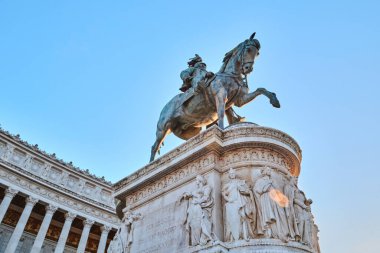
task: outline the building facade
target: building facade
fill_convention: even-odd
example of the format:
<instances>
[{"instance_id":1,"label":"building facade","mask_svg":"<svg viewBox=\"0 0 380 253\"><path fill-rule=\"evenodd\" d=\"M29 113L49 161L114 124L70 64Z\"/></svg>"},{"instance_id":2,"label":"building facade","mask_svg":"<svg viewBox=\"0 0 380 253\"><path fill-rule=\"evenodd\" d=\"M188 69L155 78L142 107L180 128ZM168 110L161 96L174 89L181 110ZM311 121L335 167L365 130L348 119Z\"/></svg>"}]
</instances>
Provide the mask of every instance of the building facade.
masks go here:
<instances>
[{"instance_id":1,"label":"building facade","mask_svg":"<svg viewBox=\"0 0 380 253\"><path fill-rule=\"evenodd\" d=\"M37 145L31 145L24 141L17 135L13 135L4 130L0 130L0 197L1 201L0 208L0 252L31 252L35 253L44 252L53 252L57 253L68 252L105 252L119 225L119 220L115 213L115 205L111 183L95 176L55 157L55 154L49 154L39 149Z\"/></svg>"}]
</instances>

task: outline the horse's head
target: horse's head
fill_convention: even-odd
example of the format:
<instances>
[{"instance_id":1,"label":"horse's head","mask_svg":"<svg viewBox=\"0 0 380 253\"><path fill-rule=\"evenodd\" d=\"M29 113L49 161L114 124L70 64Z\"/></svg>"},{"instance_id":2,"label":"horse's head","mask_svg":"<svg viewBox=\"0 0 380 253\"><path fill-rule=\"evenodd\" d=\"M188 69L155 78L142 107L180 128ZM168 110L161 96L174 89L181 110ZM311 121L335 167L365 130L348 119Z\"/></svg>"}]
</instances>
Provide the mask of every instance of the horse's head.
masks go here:
<instances>
[{"instance_id":1,"label":"horse's head","mask_svg":"<svg viewBox=\"0 0 380 253\"><path fill-rule=\"evenodd\" d=\"M226 54L223 60L224 64L220 70L220 72L226 72L236 74L241 74L246 75L252 72L255 59L259 54L260 44L258 40L254 39L255 33L253 33L250 38L241 43L236 47L232 50Z\"/></svg>"},{"instance_id":2,"label":"horse's head","mask_svg":"<svg viewBox=\"0 0 380 253\"><path fill-rule=\"evenodd\" d=\"M242 74L246 75L253 71L253 67L255 59L259 54L260 44L258 40L254 39L255 33L253 33L249 39L243 42L242 50L240 54L241 54L241 62L240 60Z\"/></svg>"}]
</instances>

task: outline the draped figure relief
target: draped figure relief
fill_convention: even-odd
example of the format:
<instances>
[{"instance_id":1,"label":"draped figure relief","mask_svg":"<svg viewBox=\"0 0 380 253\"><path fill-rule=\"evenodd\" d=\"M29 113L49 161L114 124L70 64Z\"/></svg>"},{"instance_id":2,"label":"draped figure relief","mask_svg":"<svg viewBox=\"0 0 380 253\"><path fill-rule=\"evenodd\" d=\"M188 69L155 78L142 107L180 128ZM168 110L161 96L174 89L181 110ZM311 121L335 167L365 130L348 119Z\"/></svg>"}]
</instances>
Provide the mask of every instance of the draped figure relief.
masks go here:
<instances>
[{"instance_id":1,"label":"draped figure relief","mask_svg":"<svg viewBox=\"0 0 380 253\"><path fill-rule=\"evenodd\" d=\"M185 224L189 237L189 246L206 245L209 241L214 242L214 236L212 232L212 222L211 217L214 204L214 200L212 196L212 190L211 186L209 186L205 177L199 174L196 178L197 189L190 193L184 193L180 199L180 202L186 199L187 203L187 210Z\"/></svg>"},{"instance_id":2,"label":"draped figure relief","mask_svg":"<svg viewBox=\"0 0 380 253\"><path fill-rule=\"evenodd\" d=\"M319 230L317 225L313 222L312 239L312 248L318 253L320 253L319 240L318 234Z\"/></svg>"},{"instance_id":3,"label":"draped figure relief","mask_svg":"<svg viewBox=\"0 0 380 253\"><path fill-rule=\"evenodd\" d=\"M275 238L280 239L283 241L288 241L289 234L285 211L282 205L282 201L278 201L279 194L281 194L277 187L277 185L272 179L271 172L272 168L266 167L261 170L261 176L257 179L255 184L253 188L255 194L258 200L258 204L260 211L260 223L259 223L262 227L257 229L264 231L264 236L267 238Z\"/></svg>"},{"instance_id":4,"label":"draped figure relief","mask_svg":"<svg viewBox=\"0 0 380 253\"><path fill-rule=\"evenodd\" d=\"M301 237L301 241L307 245L311 246L312 245L311 240L312 226L311 219L312 219L310 211L310 204L313 202L309 199L306 199L305 195L304 194L301 190L297 189L295 192L294 208L297 221L298 229Z\"/></svg>"},{"instance_id":5,"label":"draped figure relief","mask_svg":"<svg viewBox=\"0 0 380 253\"><path fill-rule=\"evenodd\" d=\"M286 175L285 179L284 192L284 193L288 200L288 204L285 206L285 210L286 218L288 223L289 235L291 239L298 241L301 239L297 224L297 221L294 208L294 203L295 193L297 189L295 179L290 175Z\"/></svg>"},{"instance_id":6,"label":"draped figure relief","mask_svg":"<svg viewBox=\"0 0 380 253\"><path fill-rule=\"evenodd\" d=\"M123 210L124 214L124 216L121 222L121 225L115 235L108 248L107 253L129 253L130 248L133 241L133 237L134 225L135 221L136 221L143 218L141 214L140 213L136 213L132 212L128 207Z\"/></svg>"},{"instance_id":7,"label":"draped figure relief","mask_svg":"<svg viewBox=\"0 0 380 253\"><path fill-rule=\"evenodd\" d=\"M248 240L254 237L253 233L253 229L256 225L256 209L253 196L253 192L245 182L247 181L236 178L236 171L231 168L228 174L230 179L224 185L222 191L222 195L225 201L225 240L230 242L242 239L249 241Z\"/></svg>"}]
</instances>

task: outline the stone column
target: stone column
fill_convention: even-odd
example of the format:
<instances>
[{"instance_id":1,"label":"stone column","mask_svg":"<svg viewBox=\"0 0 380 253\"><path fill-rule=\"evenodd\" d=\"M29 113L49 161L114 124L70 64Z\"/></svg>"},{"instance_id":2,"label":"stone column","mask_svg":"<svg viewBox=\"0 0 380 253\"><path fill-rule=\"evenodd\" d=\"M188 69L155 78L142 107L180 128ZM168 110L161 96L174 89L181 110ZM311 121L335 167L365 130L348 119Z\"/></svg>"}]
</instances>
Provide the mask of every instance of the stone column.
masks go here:
<instances>
[{"instance_id":1,"label":"stone column","mask_svg":"<svg viewBox=\"0 0 380 253\"><path fill-rule=\"evenodd\" d=\"M105 251L106 244L109 231L111 230L111 227L104 225L105 226L101 227L101 231L102 231L98 247L97 253L104 253Z\"/></svg>"},{"instance_id":2,"label":"stone column","mask_svg":"<svg viewBox=\"0 0 380 253\"><path fill-rule=\"evenodd\" d=\"M2 221L14 196L18 193L18 191L10 187L8 187L5 191L5 195L1 203L0 208L0 225Z\"/></svg>"},{"instance_id":3,"label":"stone column","mask_svg":"<svg viewBox=\"0 0 380 253\"><path fill-rule=\"evenodd\" d=\"M38 199L29 196L26 200L26 204L21 216L13 232L5 250L5 252L10 253L14 253L16 249L23 232L26 224L29 218L31 212L34 206L38 201Z\"/></svg>"},{"instance_id":4,"label":"stone column","mask_svg":"<svg viewBox=\"0 0 380 253\"><path fill-rule=\"evenodd\" d=\"M31 253L38 253L40 252L48 229L53 215L57 209L57 207L50 204L47 206L46 207L46 213L35 240L32 248L30 252Z\"/></svg>"},{"instance_id":5,"label":"stone column","mask_svg":"<svg viewBox=\"0 0 380 253\"><path fill-rule=\"evenodd\" d=\"M88 237L89 235L90 229L94 223L94 221L92 220L86 219L83 223L84 227L82 233L79 244L77 249L77 253L84 253L85 251L86 246Z\"/></svg>"},{"instance_id":6,"label":"stone column","mask_svg":"<svg viewBox=\"0 0 380 253\"><path fill-rule=\"evenodd\" d=\"M63 227L57 244L55 249L54 253L62 253L64 250L67 238L73 221L76 216L76 214L69 212L68 211L65 215L65 222Z\"/></svg>"}]
</instances>

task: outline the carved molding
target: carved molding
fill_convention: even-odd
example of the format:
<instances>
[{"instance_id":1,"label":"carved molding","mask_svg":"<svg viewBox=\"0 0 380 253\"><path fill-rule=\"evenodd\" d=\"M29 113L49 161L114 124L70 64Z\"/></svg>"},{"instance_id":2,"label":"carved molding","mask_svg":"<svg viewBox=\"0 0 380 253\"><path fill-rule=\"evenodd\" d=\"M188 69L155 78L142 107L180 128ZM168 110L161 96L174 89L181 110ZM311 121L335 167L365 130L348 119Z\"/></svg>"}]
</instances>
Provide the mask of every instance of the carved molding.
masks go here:
<instances>
[{"instance_id":1,"label":"carved molding","mask_svg":"<svg viewBox=\"0 0 380 253\"><path fill-rule=\"evenodd\" d=\"M112 185L112 183L108 181L106 181L104 177L99 177L90 173L88 170L83 170L79 168L74 166L72 162L66 162L61 159L58 159L55 154L56 153L50 154L40 149L37 144L33 145L21 139L19 135L14 135L5 130L0 127L0 134L2 134L14 142L15 142L20 145L37 153L40 155L52 160L66 167L70 167L68 168L74 170L77 172L85 176L91 177L93 179L101 183L106 184L110 186ZM0 141L0 157L7 145L6 142Z\"/></svg>"},{"instance_id":2,"label":"carved molding","mask_svg":"<svg viewBox=\"0 0 380 253\"><path fill-rule=\"evenodd\" d=\"M258 163L262 162L269 166L281 167L287 171L289 171L292 173L291 169L293 166L292 160L287 158L283 155L277 152L268 149L260 148L240 148L233 151L226 153L221 159L220 165L222 166L224 170L229 169L230 166L234 166L239 163L250 163L248 164Z\"/></svg>"},{"instance_id":3,"label":"carved molding","mask_svg":"<svg viewBox=\"0 0 380 253\"><path fill-rule=\"evenodd\" d=\"M222 170L226 170L230 168L230 166L236 166L236 164L241 163L251 164L260 163L270 166L280 168L284 171L290 170L292 161L277 152L266 149L258 148L253 149L251 148L242 148L230 152L219 158L216 154L211 153L204 158L199 159L182 167L171 173L149 184L139 187L139 190L127 195L126 200L126 206L131 205L135 206L152 197L159 195L169 189L180 183L182 183L191 179L201 172L208 170L213 167L218 163L218 167Z\"/></svg>"},{"instance_id":4,"label":"carved molding","mask_svg":"<svg viewBox=\"0 0 380 253\"><path fill-rule=\"evenodd\" d=\"M266 137L274 139L284 143L291 147L297 155L300 161L302 158L302 151L298 144L292 137L285 133L279 130L267 127L255 126L250 123L244 123L244 124L232 127L226 128L223 134L224 141L241 137L253 136L258 137Z\"/></svg>"},{"instance_id":5,"label":"carved molding","mask_svg":"<svg viewBox=\"0 0 380 253\"><path fill-rule=\"evenodd\" d=\"M95 207L88 204L83 203L83 201L75 200L74 198L68 197L51 189L23 178L9 171L0 168L0 178L7 181L10 185L14 185L25 189L25 193L31 192L37 195L48 199L54 203L59 203L67 207L86 214L92 217L95 217L99 219L114 225L119 225L119 220L115 214L101 210Z\"/></svg>"},{"instance_id":6,"label":"carved molding","mask_svg":"<svg viewBox=\"0 0 380 253\"><path fill-rule=\"evenodd\" d=\"M168 153L152 162L137 171L131 175L121 180L113 185L114 190L116 191L122 188L127 185L131 182L136 180L142 177L155 170L161 166L166 164L179 155L187 151L195 145L198 145L206 141L209 137L216 136L221 137L221 130L217 127L213 126L207 130L202 132L198 135L192 138L177 148L173 151Z\"/></svg>"},{"instance_id":7,"label":"carved molding","mask_svg":"<svg viewBox=\"0 0 380 253\"><path fill-rule=\"evenodd\" d=\"M168 153L149 164L140 169L131 175L121 180L113 185L114 189L116 192L133 182L153 172L162 168L172 160L179 157L187 152L190 152L195 146L199 146L207 142L213 141L216 143L225 143L234 139L242 139L250 137L265 138L271 139L278 142L287 147L288 150L292 150L294 154L294 159L298 160L296 165L289 159L285 162L289 163L284 166L290 166L289 170L294 174L298 174L300 172L295 170L299 170L299 164L302 158L302 153L300 147L294 139L285 133L276 129L258 126L251 123L242 123L240 124L234 125L222 130L216 126L213 126L187 141L174 150ZM266 144L269 148L270 146L274 147L275 145L268 142ZM224 144L215 144L219 146ZM260 141L256 142L260 144Z\"/></svg>"},{"instance_id":8,"label":"carved molding","mask_svg":"<svg viewBox=\"0 0 380 253\"><path fill-rule=\"evenodd\" d=\"M0 161L18 167L18 170L25 172L37 179L47 182L56 187L67 190L80 197L92 202L101 204L108 208L115 208L112 196L112 189L108 186L104 186L105 182L101 181L104 184L99 184L95 181L85 180L87 179L76 172L79 172L66 164L56 165L45 160L41 157L35 155L26 149L17 147L9 142L1 141L0 150ZM94 185L93 189L88 189L87 185Z\"/></svg>"},{"instance_id":9,"label":"carved molding","mask_svg":"<svg viewBox=\"0 0 380 253\"><path fill-rule=\"evenodd\" d=\"M202 171L209 169L214 166L217 160L217 156L214 154L210 154L202 159L199 159L182 167L158 180L154 181L154 182L142 187L138 190L131 194L126 198L126 206L132 205L134 206L149 198L160 194L176 185L185 181L190 180L200 173Z\"/></svg>"},{"instance_id":10,"label":"carved molding","mask_svg":"<svg viewBox=\"0 0 380 253\"><path fill-rule=\"evenodd\" d=\"M0 163L2 163L18 171L22 174L24 174L35 179L36 180L42 183L48 184L51 188L60 190L70 195L84 200L88 202L92 203L96 206L100 206L104 208L109 210L110 212L114 212L114 207L110 207L109 205L95 201L91 198L80 194L77 192L75 187L70 189L65 188L52 182L51 178L55 178L54 174L58 172L52 172L54 173L50 174L49 170L45 170L44 174L46 174L45 177L49 176L49 178L45 179L38 176L28 171L23 170L23 169L18 166L3 160L0 157ZM84 182L80 181L80 185L84 185ZM113 201L113 197L109 197L111 198L109 199Z\"/></svg>"}]
</instances>

